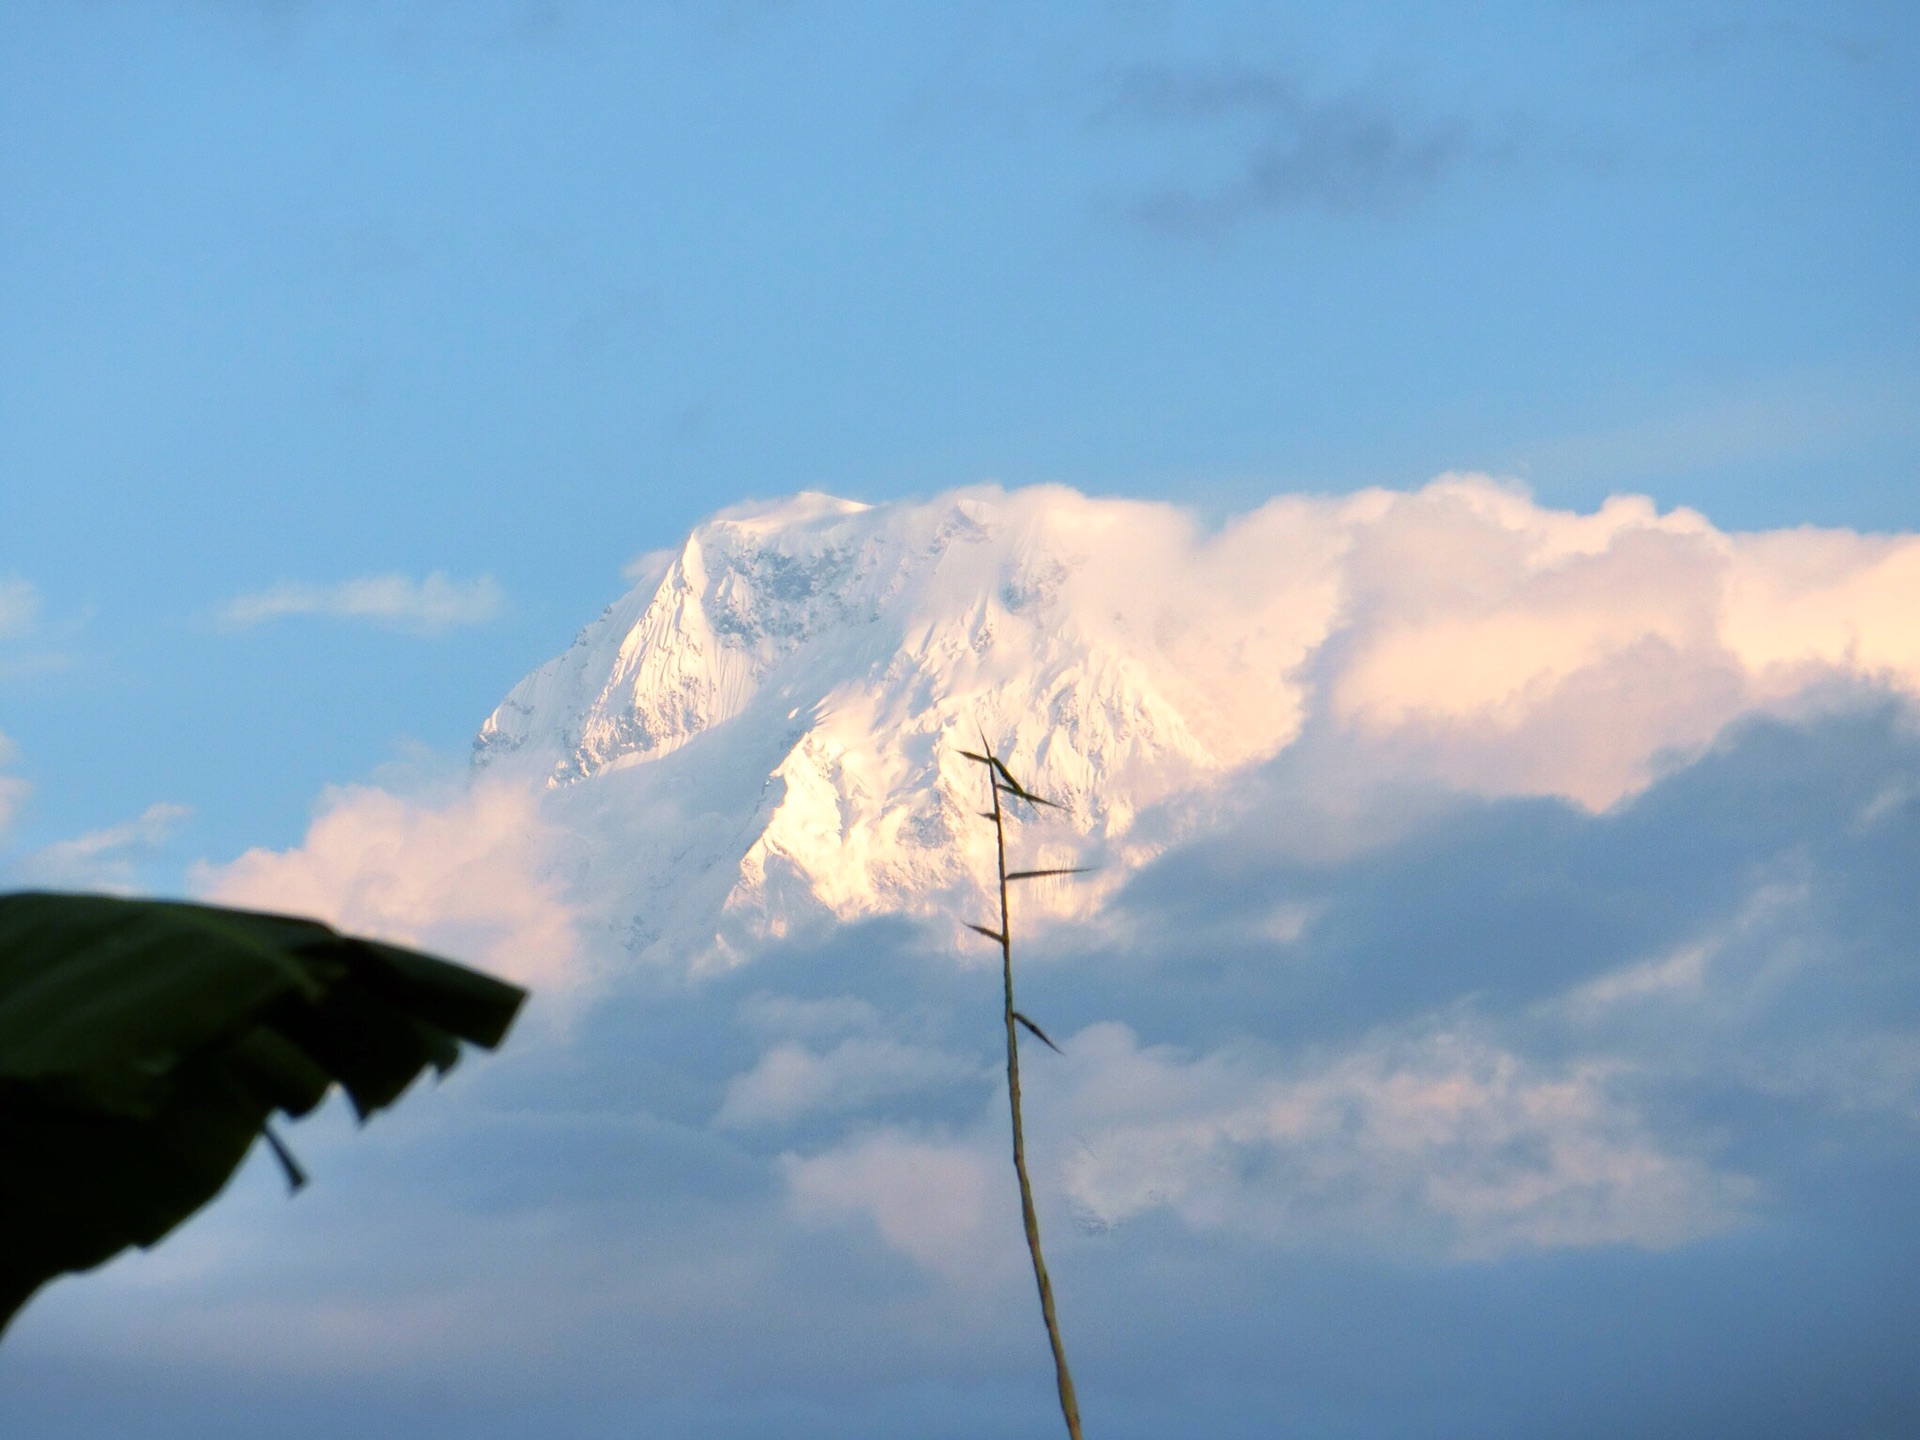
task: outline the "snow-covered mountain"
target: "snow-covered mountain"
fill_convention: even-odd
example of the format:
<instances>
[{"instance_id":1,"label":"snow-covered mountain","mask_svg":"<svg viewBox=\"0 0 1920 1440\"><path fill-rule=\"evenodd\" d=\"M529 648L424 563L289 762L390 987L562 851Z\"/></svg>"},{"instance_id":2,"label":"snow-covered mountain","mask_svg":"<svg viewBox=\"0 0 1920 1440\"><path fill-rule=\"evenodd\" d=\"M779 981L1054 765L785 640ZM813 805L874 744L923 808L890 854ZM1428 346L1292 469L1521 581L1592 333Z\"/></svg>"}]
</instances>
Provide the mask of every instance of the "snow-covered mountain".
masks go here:
<instances>
[{"instance_id":1,"label":"snow-covered mountain","mask_svg":"<svg viewBox=\"0 0 1920 1440\"><path fill-rule=\"evenodd\" d=\"M1089 911L1133 867L1178 837L1226 775L1307 737L1312 769L1498 794L1554 794L1599 810L1632 793L1743 711L1862 681L1920 694L1920 636L1907 621L1920 594L1920 541L1829 532L1726 535L1696 514L1619 496L1589 516L1548 509L1484 477L1445 477L1416 492L1279 497L1213 531L1170 505L1092 498L1061 488L959 490L927 501L868 506L814 494L721 512L504 699L475 740L478 778L535 786L559 836L565 891L630 953L726 958L801 924L895 912L961 917L982 905L992 860L982 775L959 753L985 739L1064 813L1022 827L1022 863L1102 865L1092 882L1049 882L1022 902L1058 914Z\"/></svg>"},{"instance_id":2,"label":"snow-covered mountain","mask_svg":"<svg viewBox=\"0 0 1920 1440\"><path fill-rule=\"evenodd\" d=\"M676 556L587 626L568 650L514 687L475 739L480 772L545 778L553 810L584 844L578 876L635 950L686 941L717 914L735 937L783 931L799 919L949 908L990 875L990 831L973 818L986 797L982 775L959 754L985 737L1038 791L1064 803L1064 817L1028 826L1028 858L1118 860L1108 882L1155 845L1134 834L1142 810L1283 745L1300 727L1303 701L1294 672L1326 628L1332 598L1326 545L1301 544L1313 526L1241 526L1205 541L1170 507L1091 499L1057 487L1008 493L987 486L922 503L870 507L817 494L725 511L696 529ZM1098 881L1034 897L1057 911L1091 903ZM1232 594L1224 576L1257 573L1257 593ZM1193 573L1216 550L1211 584Z\"/></svg>"}]
</instances>

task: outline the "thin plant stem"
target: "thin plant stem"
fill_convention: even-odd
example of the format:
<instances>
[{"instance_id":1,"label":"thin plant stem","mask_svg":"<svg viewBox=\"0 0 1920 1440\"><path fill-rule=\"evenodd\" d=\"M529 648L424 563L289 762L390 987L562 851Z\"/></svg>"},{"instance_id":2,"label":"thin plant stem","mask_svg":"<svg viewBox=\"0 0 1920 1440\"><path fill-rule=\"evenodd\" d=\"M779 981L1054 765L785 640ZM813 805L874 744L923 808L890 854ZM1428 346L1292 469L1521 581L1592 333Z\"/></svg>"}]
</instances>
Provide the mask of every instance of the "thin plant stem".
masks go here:
<instances>
[{"instance_id":1,"label":"thin plant stem","mask_svg":"<svg viewBox=\"0 0 1920 1440\"><path fill-rule=\"evenodd\" d=\"M989 765L997 848L1004 1003L1013 1162L1018 1179L1026 1239L1030 1253L1043 1317L1055 1364L1059 1402L1071 1440L1083 1440L1076 1395L1059 1327L1050 1280L1042 1252L1038 1221L1025 1155L1012 968L1005 825L1000 778Z\"/></svg>"}]
</instances>

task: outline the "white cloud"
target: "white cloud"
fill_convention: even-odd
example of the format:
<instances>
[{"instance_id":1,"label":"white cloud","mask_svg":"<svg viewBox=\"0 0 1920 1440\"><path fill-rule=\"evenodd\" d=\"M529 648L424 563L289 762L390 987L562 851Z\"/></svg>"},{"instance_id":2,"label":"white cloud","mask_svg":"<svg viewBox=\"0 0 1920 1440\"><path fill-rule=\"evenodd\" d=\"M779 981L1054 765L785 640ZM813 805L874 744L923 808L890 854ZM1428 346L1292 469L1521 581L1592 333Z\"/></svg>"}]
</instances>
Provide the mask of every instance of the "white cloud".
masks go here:
<instances>
[{"instance_id":1,"label":"white cloud","mask_svg":"<svg viewBox=\"0 0 1920 1440\"><path fill-rule=\"evenodd\" d=\"M1228 762L1283 750L1317 714L1367 762L1493 794L1556 793L1599 809L1642 787L1672 750L1697 750L1734 716L1843 676L1920 691L1920 538L1806 528L1750 534L1722 532L1693 510L1660 511L1644 496L1616 496L1591 515L1539 506L1523 490L1482 475L1447 475L1412 493L1369 491L1333 500L1287 495L1206 535L1175 506L1074 499L1060 506L1055 535L1036 523L1031 545L1062 558L1063 615L1077 626L1111 618L1135 654L1168 660L1188 689L1160 684L1198 736Z\"/></svg>"},{"instance_id":2,"label":"white cloud","mask_svg":"<svg viewBox=\"0 0 1920 1440\"><path fill-rule=\"evenodd\" d=\"M657 549L644 552L634 557L622 567L622 576L632 585L639 588L657 586L665 576L678 553L676 549Z\"/></svg>"},{"instance_id":3,"label":"white cloud","mask_svg":"<svg viewBox=\"0 0 1920 1440\"><path fill-rule=\"evenodd\" d=\"M1770 689L1790 688L1805 669L1823 665L1889 681L1913 691L1920 683L1920 541L1910 536L1882 536L1806 529L1733 537L1730 547L1732 561L1723 601L1723 635L1728 648Z\"/></svg>"},{"instance_id":4,"label":"white cloud","mask_svg":"<svg viewBox=\"0 0 1920 1440\"><path fill-rule=\"evenodd\" d=\"M18 577L0 578L0 640L13 640L26 637L34 631L39 620L41 604L37 590L30 582Z\"/></svg>"},{"instance_id":5,"label":"white cloud","mask_svg":"<svg viewBox=\"0 0 1920 1440\"><path fill-rule=\"evenodd\" d=\"M45 615L42 596L36 586L25 578L0 576L0 681L67 670L79 663L79 656L57 646L62 639L70 639L83 624L77 617L50 626Z\"/></svg>"},{"instance_id":6,"label":"white cloud","mask_svg":"<svg viewBox=\"0 0 1920 1440\"><path fill-rule=\"evenodd\" d=\"M571 910L550 867L551 834L534 793L502 783L482 783L446 801L412 800L371 786L346 788L328 794L302 845L289 851L251 850L226 865L197 865L191 879L197 893L217 902L314 916L342 928L431 949L545 991L564 990L579 978L580 947Z\"/></svg>"},{"instance_id":7,"label":"white cloud","mask_svg":"<svg viewBox=\"0 0 1920 1440\"><path fill-rule=\"evenodd\" d=\"M772 1046L753 1067L730 1082L716 1123L729 1127L786 1124L809 1114L858 1109L885 1098L958 1083L980 1076L980 1067L964 1058L929 1047L908 1046L890 1038L855 1036L822 1053L792 1042Z\"/></svg>"},{"instance_id":8,"label":"white cloud","mask_svg":"<svg viewBox=\"0 0 1920 1440\"><path fill-rule=\"evenodd\" d=\"M1017 1232L1006 1221L1006 1192L1012 1183L979 1147L921 1138L895 1128L865 1134L836 1149L808 1158L787 1154L780 1161L794 1212L806 1222L868 1220L887 1244L959 1286L1001 1282L1009 1272L1009 1241L1018 1246Z\"/></svg>"},{"instance_id":9,"label":"white cloud","mask_svg":"<svg viewBox=\"0 0 1920 1440\"><path fill-rule=\"evenodd\" d=\"M1616 498L1591 517L1547 510L1480 477L1448 478L1396 501L1354 531L1345 564L1345 629L1327 667L1326 696L1331 717L1351 740L1405 770L1492 793L1556 793L1599 808L1646 783L1656 756L1672 747L1698 746L1755 698L1747 677L1719 636L1726 563L1724 543L1699 516L1681 510L1662 516L1642 498Z\"/></svg>"},{"instance_id":10,"label":"white cloud","mask_svg":"<svg viewBox=\"0 0 1920 1440\"><path fill-rule=\"evenodd\" d=\"M1155 1211L1168 1212L1193 1231L1288 1248L1486 1259L1517 1252L1613 1245L1665 1250L1741 1224L1758 1192L1752 1181L1661 1145L1617 1090L1629 1074L1619 1062L1595 1059L1550 1065L1532 1062L1464 1026L1385 1034L1291 1071L1240 1047L1188 1057L1166 1046L1143 1046L1125 1025L1102 1022L1065 1041L1065 1069L1035 1080L1027 1104L1028 1143L1038 1187L1091 1231L1102 1232ZM943 1275L960 1275L983 1244L988 1186L1012 1186L999 1137L1007 1123L1003 1094L965 1136L936 1141L893 1130L857 1135L816 1155L783 1160L793 1205L803 1216L866 1215L888 1244ZM950 1180L956 1196L930 1205L927 1194ZM805 1094L811 1077L796 1071L796 1092Z\"/></svg>"},{"instance_id":11,"label":"white cloud","mask_svg":"<svg viewBox=\"0 0 1920 1440\"><path fill-rule=\"evenodd\" d=\"M1190 1060L1162 1047L1141 1047L1128 1029L1108 1023L1083 1032L1066 1046L1074 1080L1059 1123L1076 1137L1062 1177L1069 1200L1092 1224L1111 1225L1157 1208L1171 1209L1198 1230L1233 1229L1286 1245L1352 1245L1480 1258L1520 1250L1619 1244L1666 1249L1736 1224L1754 1191L1750 1182L1662 1148L1613 1090L1614 1068L1597 1060L1542 1067L1463 1027L1378 1038L1295 1074L1278 1074L1246 1057L1217 1052Z\"/></svg>"},{"instance_id":12,"label":"white cloud","mask_svg":"<svg viewBox=\"0 0 1920 1440\"><path fill-rule=\"evenodd\" d=\"M152 856L192 813L187 806L156 802L133 819L45 846L22 857L13 867L13 880L20 885L45 888L129 892L135 888L137 863Z\"/></svg>"},{"instance_id":13,"label":"white cloud","mask_svg":"<svg viewBox=\"0 0 1920 1440\"><path fill-rule=\"evenodd\" d=\"M263 591L237 596L223 608L222 617L228 624L246 628L289 616L311 615L364 621L431 636L456 627L479 625L496 618L504 609L504 594L494 578L484 575L470 581L456 581L437 571L418 581L398 574L362 577L324 586L286 582Z\"/></svg>"},{"instance_id":14,"label":"white cloud","mask_svg":"<svg viewBox=\"0 0 1920 1440\"><path fill-rule=\"evenodd\" d=\"M1179 697L1183 713L1223 758L1248 760L1286 748L1316 715L1359 765L1495 794L1557 794L1600 809L1641 788L1672 753L1696 751L1733 717L1844 677L1920 691L1920 537L1806 529L1728 534L1688 509L1660 513L1646 497L1616 496L1591 515L1540 507L1522 489L1479 475L1448 475L1413 493L1369 491L1338 499L1285 496L1204 536L1174 507L1105 503L1099 560L1072 571L1078 609L1129 616L1194 689Z\"/></svg>"}]
</instances>

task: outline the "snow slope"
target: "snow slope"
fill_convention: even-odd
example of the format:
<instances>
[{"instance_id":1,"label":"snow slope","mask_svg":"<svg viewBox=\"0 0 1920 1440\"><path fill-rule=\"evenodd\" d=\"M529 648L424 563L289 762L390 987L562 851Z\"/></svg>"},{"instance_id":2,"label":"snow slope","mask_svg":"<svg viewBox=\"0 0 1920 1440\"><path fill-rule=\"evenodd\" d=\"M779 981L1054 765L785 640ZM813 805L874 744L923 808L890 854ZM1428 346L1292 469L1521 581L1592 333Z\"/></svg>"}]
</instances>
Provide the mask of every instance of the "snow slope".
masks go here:
<instances>
[{"instance_id":1,"label":"snow slope","mask_svg":"<svg viewBox=\"0 0 1920 1440\"><path fill-rule=\"evenodd\" d=\"M639 585L583 630L569 650L519 683L486 722L474 745L480 771L544 777L565 828L586 840L577 877L626 929L629 949L686 943L717 912L736 936L782 932L804 916L935 910L958 902L990 872L990 830L972 818L986 796L980 772L958 753L986 738L1035 789L1065 804L1066 821L1033 825L1028 860L1139 859L1127 844L1142 809L1286 744L1302 724L1303 694L1294 673L1330 624L1337 532L1302 508L1207 539L1171 507L1090 498L1056 487L1006 494L989 486L922 503L869 507L816 494L726 511L696 529L656 585ZM1219 576L1260 570L1258 593L1228 594L1194 574L1197 563ZM1083 906L1098 889L1059 883L1037 899L1056 910Z\"/></svg>"}]
</instances>

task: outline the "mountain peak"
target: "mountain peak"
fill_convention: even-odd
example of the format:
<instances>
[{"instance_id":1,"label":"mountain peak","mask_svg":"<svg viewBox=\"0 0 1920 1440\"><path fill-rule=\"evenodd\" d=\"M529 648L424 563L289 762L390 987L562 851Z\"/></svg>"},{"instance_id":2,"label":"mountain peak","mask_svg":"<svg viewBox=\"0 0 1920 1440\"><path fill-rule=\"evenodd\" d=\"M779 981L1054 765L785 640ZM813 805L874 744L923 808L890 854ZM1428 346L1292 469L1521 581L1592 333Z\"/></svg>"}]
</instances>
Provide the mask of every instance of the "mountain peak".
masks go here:
<instances>
[{"instance_id":1,"label":"mountain peak","mask_svg":"<svg viewBox=\"0 0 1920 1440\"><path fill-rule=\"evenodd\" d=\"M687 874L727 913L777 929L796 908L847 917L891 909L922 909L939 894L979 884L989 860L970 817L983 781L958 754L986 739L1071 818L1055 844L1097 847L1123 839L1142 808L1286 741L1299 719L1280 654L1256 667L1240 634L1224 667L1217 636L1177 602L1190 524L1167 507L1089 498L1056 486L1015 492L979 486L926 501L869 506L817 494L727 509L696 528L656 582L637 585L507 696L476 737L475 766L543 774L559 805L593 811L587 831L618 832L632 888L671 891L635 904L641 949L671 930L656 913L688 902ZM698 809L711 836L650 860L651 841L627 830L669 793ZM1264 706L1218 691L1235 669Z\"/></svg>"}]
</instances>

